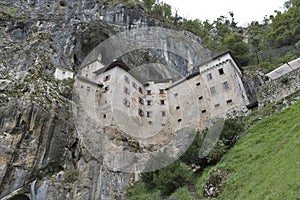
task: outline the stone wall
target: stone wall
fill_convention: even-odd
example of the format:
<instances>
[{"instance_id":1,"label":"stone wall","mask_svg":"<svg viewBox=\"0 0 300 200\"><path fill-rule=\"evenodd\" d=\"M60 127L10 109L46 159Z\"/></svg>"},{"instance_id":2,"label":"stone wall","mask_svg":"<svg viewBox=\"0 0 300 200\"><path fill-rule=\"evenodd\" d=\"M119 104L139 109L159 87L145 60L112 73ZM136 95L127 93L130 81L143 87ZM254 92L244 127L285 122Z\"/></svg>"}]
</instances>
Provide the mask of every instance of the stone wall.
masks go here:
<instances>
[{"instance_id":1,"label":"stone wall","mask_svg":"<svg viewBox=\"0 0 300 200\"><path fill-rule=\"evenodd\" d=\"M275 102L287 97L300 90L300 69L298 69L294 71L279 78L265 83L265 85L260 88L259 87L258 96L259 107L263 107L265 105L270 102Z\"/></svg>"}]
</instances>

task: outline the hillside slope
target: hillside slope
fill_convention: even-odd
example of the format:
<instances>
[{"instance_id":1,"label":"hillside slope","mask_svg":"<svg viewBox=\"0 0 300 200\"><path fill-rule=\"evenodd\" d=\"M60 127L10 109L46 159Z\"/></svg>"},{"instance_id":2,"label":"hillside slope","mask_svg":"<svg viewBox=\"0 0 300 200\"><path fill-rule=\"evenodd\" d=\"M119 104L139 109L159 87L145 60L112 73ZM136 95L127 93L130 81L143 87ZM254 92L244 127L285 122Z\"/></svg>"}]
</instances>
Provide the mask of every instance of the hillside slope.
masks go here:
<instances>
[{"instance_id":1,"label":"hillside slope","mask_svg":"<svg viewBox=\"0 0 300 200\"><path fill-rule=\"evenodd\" d=\"M202 178L198 180L197 187L202 190L203 180L205 176L207 177L209 172L218 169L229 172L229 177L223 190L217 199L254 199L300 199L300 110L300 100L296 104L279 113L264 119L250 128L245 136L241 138L234 148L230 150L228 154L223 158L219 164L206 172Z\"/></svg>"}]
</instances>

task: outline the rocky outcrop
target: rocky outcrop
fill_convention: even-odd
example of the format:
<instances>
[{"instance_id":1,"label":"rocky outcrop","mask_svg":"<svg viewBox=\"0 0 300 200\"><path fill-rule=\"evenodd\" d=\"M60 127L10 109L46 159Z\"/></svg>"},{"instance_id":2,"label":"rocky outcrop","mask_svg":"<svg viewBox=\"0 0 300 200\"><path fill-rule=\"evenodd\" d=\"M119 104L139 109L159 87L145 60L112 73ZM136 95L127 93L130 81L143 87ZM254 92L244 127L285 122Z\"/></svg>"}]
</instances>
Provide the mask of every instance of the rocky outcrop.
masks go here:
<instances>
[{"instance_id":1,"label":"rocky outcrop","mask_svg":"<svg viewBox=\"0 0 300 200\"><path fill-rule=\"evenodd\" d=\"M92 0L80 0L76 1L68 0L57 1L43 0L23 0L19 1L3 0L0 4L0 126L0 199L10 199L14 197L29 198L33 200L48 199L126 199L126 188L135 181L134 175L113 171L102 165L101 159L95 159L80 140L74 127L71 108L73 103L72 98L72 80L58 81L52 78L56 67L65 67L77 71L85 58L92 49L110 36L121 31L150 26L164 26L162 23L144 15L142 8L123 5L113 6L106 1ZM124 60L130 65L155 61L163 62L166 54L160 50L150 52L151 56L142 51L125 56ZM177 69L183 74L187 72L187 65L186 60L172 54L167 55ZM201 44L201 40L191 35L197 43ZM210 51L205 50L208 56ZM182 51L186 50L181 46Z\"/></svg>"}]
</instances>

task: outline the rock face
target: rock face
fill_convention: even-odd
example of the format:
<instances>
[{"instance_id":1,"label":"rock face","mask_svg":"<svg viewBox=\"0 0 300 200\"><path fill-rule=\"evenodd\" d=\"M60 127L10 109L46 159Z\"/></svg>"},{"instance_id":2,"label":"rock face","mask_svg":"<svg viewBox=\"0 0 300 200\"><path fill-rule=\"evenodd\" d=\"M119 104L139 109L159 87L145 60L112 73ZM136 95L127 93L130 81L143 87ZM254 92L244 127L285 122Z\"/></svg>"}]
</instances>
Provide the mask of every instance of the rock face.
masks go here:
<instances>
[{"instance_id":1,"label":"rock face","mask_svg":"<svg viewBox=\"0 0 300 200\"><path fill-rule=\"evenodd\" d=\"M71 111L72 97L72 80L60 81L54 80L53 75L56 67L60 66L77 70L84 58L97 44L118 31L131 28L138 21L145 26L151 24L145 18L141 19L142 10L138 8L131 8L124 6L111 7L101 1L83 0L48 1L34 0L19 1L5 0L0 2L0 128L0 199L27 198L36 200L47 199L126 199L126 190L134 180L132 174L110 171L100 162L93 158L77 138L76 131L73 124ZM123 13L121 18L115 18L120 9ZM104 21L115 23L115 25L109 25ZM151 23L155 23L154 19Z\"/></svg>"},{"instance_id":2,"label":"rock face","mask_svg":"<svg viewBox=\"0 0 300 200\"><path fill-rule=\"evenodd\" d=\"M53 77L56 67L65 67L77 71L85 58L91 50L104 40L120 31L151 26L158 26L165 27L162 23L145 16L141 8L133 8L123 5L113 6L109 5L109 1L95 0L63 0L59 1L43 0L1 0L0 5L0 129L0 199L8 199L19 198L32 200L53 199L126 199L126 190L135 180L133 174L111 171L101 164L101 160L94 158L78 137L73 121L71 108L72 103L72 80L56 81ZM164 64L166 56L179 73L185 75L189 68L187 61L174 54L167 54L160 50L149 51L131 52L123 58L129 65L137 65L141 63L158 61ZM201 44L201 39L188 35L194 38L195 42ZM208 50L202 49L205 56L211 54ZM186 51L182 45L178 51ZM189 57L196 58L195 54L190 54ZM150 69L148 73L153 73Z\"/></svg>"}]
</instances>

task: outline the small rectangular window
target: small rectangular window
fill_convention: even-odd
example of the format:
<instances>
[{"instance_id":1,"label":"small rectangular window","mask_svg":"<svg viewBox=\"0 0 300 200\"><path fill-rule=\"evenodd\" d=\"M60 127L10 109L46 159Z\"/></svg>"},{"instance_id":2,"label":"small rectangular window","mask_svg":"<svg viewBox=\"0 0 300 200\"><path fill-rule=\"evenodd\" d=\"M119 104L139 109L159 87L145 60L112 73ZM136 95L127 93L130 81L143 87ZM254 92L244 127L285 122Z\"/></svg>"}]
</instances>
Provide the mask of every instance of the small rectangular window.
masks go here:
<instances>
[{"instance_id":1,"label":"small rectangular window","mask_svg":"<svg viewBox=\"0 0 300 200\"><path fill-rule=\"evenodd\" d=\"M127 107L130 107L130 101L128 99L124 98L123 100L123 104Z\"/></svg>"},{"instance_id":2,"label":"small rectangular window","mask_svg":"<svg viewBox=\"0 0 300 200\"><path fill-rule=\"evenodd\" d=\"M88 85L87 90L88 91L90 91L90 87Z\"/></svg>"},{"instance_id":3,"label":"small rectangular window","mask_svg":"<svg viewBox=\"0 0 300 200\"><path fill-rule=\"evenodd\" d=\"M179 122L180 122L183 120L181 119L176 120Z\"/></svg>"},{"instance_id":4,"label":"small rectangular window","mask_svg":"<svg viewBox=\"0 0 300 200\"><path fill-rule=\"evenodd\" d=\"M216 88L215 87L211 87L210 90L210 91L212 95L216 93Z\"/></svg>"},{"instance_id":5,"label":"small rectangular window","mask_svg":"<svg viewBox=\"0 0 300 200\"><path fill-rule=\"evenodd\" d=\"M208 74L207 75L207 79L210 80L212 79L212 74L210 73Z\"/></svg>"},{"instance_id":6,"label":"small rectangular window","mask_svg":"<svg viewBox=\"0 0 300 200\"><path fill-rule=\"evenodd\" d=\"M150 106L152 102L151 100L147 100L147 105Z\"/></svg>"},{"instance_id":7,"label":"small rectangular window","mask_svg":"<svg viewBox=\"0 0 300 200\"><path fill-rule=\"evenodd\" d=\"M86 77L88 77L88 74L86 74Z\"/></svg>"},{"instance_id":8,"label":"small rectangular window","mask_svg":"<svg viewBox=\"0 0 300 200\"><path fill-rule=\"evenodd\" d=\"M202 100L203 98L203 96L198 97L199 100Z\"/></svg>"},{"instance_id":9,"label":"small rectangular window","mask_svg":"<svg viewBox=\"0 0 300 200\"><path fill-rule=\"evenodd\" d=\"M146 113L147 118L150 118L152 116L152 112L149 111L147 112Z\"/></svg>"},{"instance_id":10,"label":"small rectangular window","mask_svg":"<svg viewBox=\"0 0 300 200\"><path fill-rule=\"evenodd\" d=\"M200 86L201 83L199 82L195 84L197 85L195 86Z\"/></svg>"},{"instance_id":11,"label":"small rectangular window","mask_svg":"<svg viewBox=\"0 0 300 200\"><path fill-rule=\"evenodd\" d=\"M175 93L174 96L178 96L178 93Z\"/></svg>"},{"instance_id":12,"label":"small rectangular window","mask_svg":"<svg viewBox=\"0 0 300 200\"><path fill-rule=\"evenodd\" d=\"M103 91L103 93L107 93L109 91L110 87L111 86L106 86Z\"/></svg>"},{"instance_id":13,"label":"small rectangular window","mask_svg":"<svg viewBox=\"0 0 300 200\"><path fill-rule=\"evenodd\" d=\"M104 119L107 119L105 118L107 117L105 113L103 116Z\"/></svg>"},{"instance_id":14,"label":"small rectangular window","mask_svg":"<svg viewBox=\"0 0 300 200\"><path fill-rule=\"evenodd\" d=\"M180 106L176 106L176 109L179 110L180 108Z\"/></svg>"},{"instance_id":15,"label":"small rectangular window","mask_svg":"<svg viewBox=\"0 0 300 200\"><path fill-rule=\"evenodd\" d=\"M124 86L123 91L125 94L130 94L130 89L128 89L128 88Z\"/></svg>"},{"instance_id":16,"label":"small rectangular window","mask_svg":"<svg viewBox=\"0 0 300 200\"><path fill-rule=\"evenodd\" d=\"M232 99L226 101L227 105L229 105L233 103Z\"/></svg>"},{"instance_id":17,"label":"small rectangular window","mask_svg":"<svg viewBox=\"0 0 300 200\"><path fill-rule=\"evenodd\" d=\"M148 121L148 124L151 125L154 123L152 121Z\"/></svg>"},{"instance_id":18,"label":"small rectangular window","mask_svg":"<svg viewBox=\"0 0 300 200\"><path fill-rule=\"evenodd\" d=\"M164 94L164 90L162 89L160 89L159 92L160 94Z\"/></svg>"},{"instance_id":19,"label":"small rectangular window","mask_svg":"<svg viewBox=\"0 0 300 200\"><path fill-rule=\"evenodd\" d=\"M220 75L223 75L224 73L224 72L223 68L221 68L218 70Z\"/></svg>"},{"instance_id":20,"label":"small rectangular window","mask_svg":"<svg viewBox=\"0 0 300 200\"><path fill-rule=\"evenodd\" d=\"M140 97L138 97L138 100L141 105L144 105L144 100Z\"/></svg>"},{"instance_id":21,"label":"small rectangular window","mask_svg":"<svg viewBox=\"0 0 300 200\"><path fill-rule=\"evenodd\" d=\"M225 90L229 88L228 82L227 81L222 83L223 87L224 90L225 88Z\"/></svg>"},{"instance_id":22,"label":"small rectangular window","mask_svg":"<svg viewBox=\"0 0 300 200\"><path fill-rule=\"evenodd\" d=\"M134 82L132 82L132 84L133 88L137 89L137 84Z\"/></svg>"},{"instance_id":23,"label":"small rectangular window","mask_svg":"<svg viewBox=\"0 0 300 200\"><path fill-rule=\"evenodd\" d=\"M143 93L143 91L141 87L139 87L138 90L142 95Z\"/></svg>"},{"instance_id":24,"label":"small rectangular window","mask_svg":"<svg viewBox=\"0 0 300 200\"><path fill-rule=\"evenodd\" d=\"M216 108L220 107L220 104L216 104L215 107Z\"/></svg>"},{"instance_id":25,"label":"small rectangular window","mask_svg":"<svg viewBox=\"0 0 300 200\"><path fill-rule=\"evenodd\" d=\"M163 124L161 124L162 127L166 127L165 126L164 122Z\"/></svg>"},{"instance_id":26,"label":"small rectangular window","mask_svg":"<svg viewBox=\"0 0 300 200\"><path fill-rule=\"evenodd\" d=\"M200 112L205 113L206 113L206 110L203 110Z\"/></svg>"},{"instance_id":27,"label":"small rectangular window","mask_svg":"<svg viewBox=\"0 0 300 200\"><path fill-rule=\"evenodd\" d=\"M143 110L139 108L138 111L139 116L142 117L144 116L144 114Z\"/></svg>"},{"instance_id":28,"label":"small rectangular window","mask_svg":"<svg viewBox=\"0 0 300 200\"><path fill-rule=\"evenodd\" d=\"M110 75L108 75L103 78L103 82L105 82L109 80L110 80Z\"/></svg>"},{"instance_id":29,"label":"small rectangular window","mask_svg":"<svg viewBox=\"0 0 300 200\"><path fill-rule=\"evenodd\" d=\"M165 100L160 100L160 104L163 105L165 104Z\"/></svg>"},{"instance_id":30,"label":"small rectangular window","mask_svg":"<svg viewBox=\"0 0 300 200\"><path fill-rule=\"evenodd\" d=\"M166 116L166 112L165 111L161 111L161 113L163 117Z\"/></svg>"},{"instance_id":31,"label":"small rectangular window","mask_svg":"<svg viewBox=\"0 0 300 200\"><path fill-rule=\"evenodd\" d=\"M152 93L152 91L151 90L147 90L147 95L151 95Z\"/></svg>"},{"instance_id":32,"label":"small rectangular window","mask_svg":"<svg viewBox=\"0 0 300 200\"><path fill-rule=\"evenodd\" d=\"M124 78L125 82L129 84L130 82L129 78L126 76L124 76Z\"/></svg>"}]
</instances>

